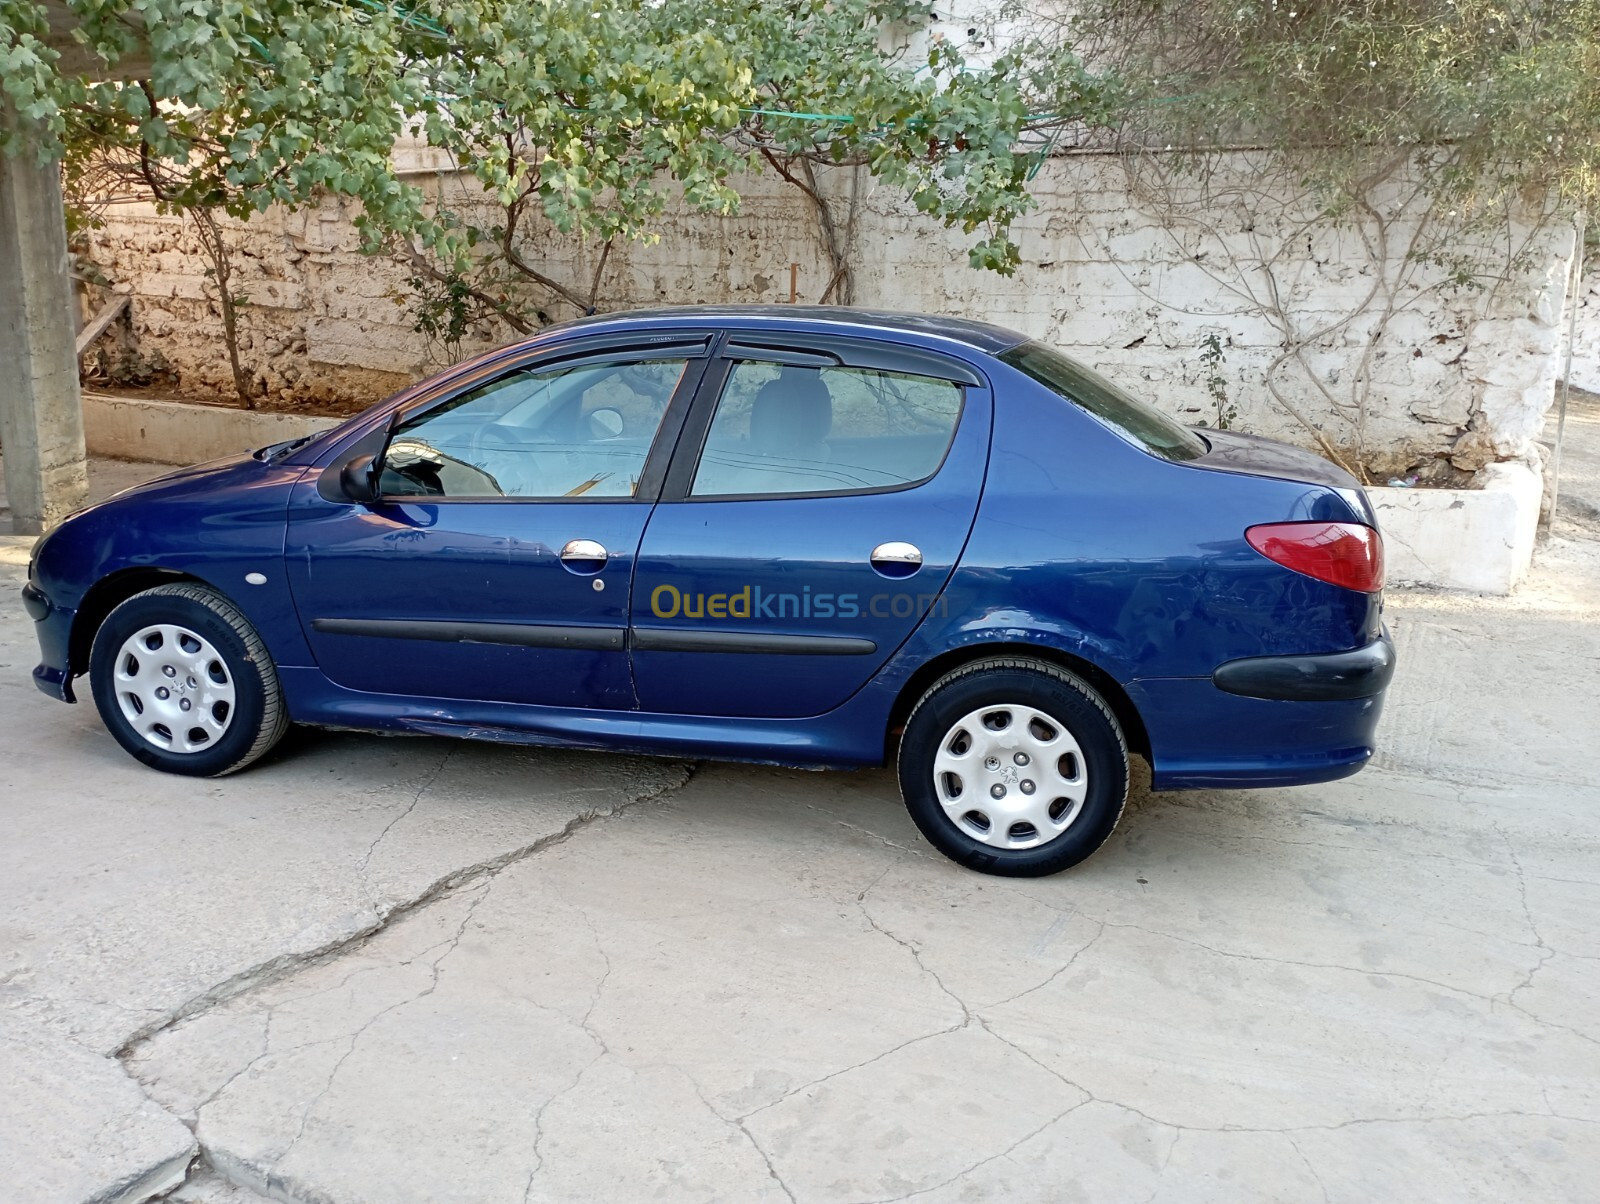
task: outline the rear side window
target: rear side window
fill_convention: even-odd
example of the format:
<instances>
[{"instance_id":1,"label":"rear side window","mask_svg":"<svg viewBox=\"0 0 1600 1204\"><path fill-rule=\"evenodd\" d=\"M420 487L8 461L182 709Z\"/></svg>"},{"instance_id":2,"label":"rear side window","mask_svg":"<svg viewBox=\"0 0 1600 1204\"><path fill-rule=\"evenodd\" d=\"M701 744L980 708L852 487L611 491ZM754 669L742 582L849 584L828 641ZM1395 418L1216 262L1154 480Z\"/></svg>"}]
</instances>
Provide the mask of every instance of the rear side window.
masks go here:
<instances>
[{"instance_id":1,"label":"rear side window","mask_svg":"<svg viewBox=\"0 0 1600 1204\"><path fill-rule=\"evenodd\" d=\"M928 377L856 368L816 368L747 361L735 363L717 407L690 492L697 497L850 493L907 487L930 478L943 462L955 432L963 404L963 388L956 383Z\"/></svg>"},{"instance_id":2,"label":"rear side window","mask_svg":"<svg viewBox=\"0 0 1600 1204\"><path fill-rule=\"evenodd\" d=\"M998 358L1086 411L1128 439L1169 460L1182 461L1197 459L1208 451L1204 441L1187 428L1136 399L1088 367L1038 342L1027 342L1002 353Z\"/></svg>"}]
</instances>

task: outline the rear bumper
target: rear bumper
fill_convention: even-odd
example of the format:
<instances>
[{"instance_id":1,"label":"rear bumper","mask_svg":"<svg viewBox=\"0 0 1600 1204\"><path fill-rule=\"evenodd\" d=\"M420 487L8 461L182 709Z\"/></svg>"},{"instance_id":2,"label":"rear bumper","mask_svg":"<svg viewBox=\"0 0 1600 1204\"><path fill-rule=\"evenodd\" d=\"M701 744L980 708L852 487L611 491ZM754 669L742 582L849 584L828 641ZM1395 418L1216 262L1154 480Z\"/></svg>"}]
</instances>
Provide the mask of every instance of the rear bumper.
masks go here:
<instances>
[{"instance_id":1,"label":"rear bumper","mask_svg":"<svg viewBox=\"0 0 1600 1204\"><path fill-rule=\"evenodd\" d=\"M1209 678L1142 679L1129 684L1130 697L1142 717L1150 740L1153 789L1160 790L1273 787L1311 784L1343 778L1358 772L1374 755L1374 731L1381 713L1384 689L1393 670L1392 652L1385 638L1382 651L1368 654L1376 667L1355 675L1348 665L1318 666L1313 674L1317 684L1310 687L1299 675L1306 670L1297 663L1294 677L1284 681L1282 665L1244 679L1251 689L1297 690L1299 697L1255 697L1229 691ZM1350 696L1305 697L1312 688L1328 693L1370 688L1375 692ZM1305 658L1262 658L1298 662Z\"/></svg>"},{"instance_id":2,"label":"rear bumper","mask_svg":"<svg viewBox=\"0 0 1600 1204\"><path fill-rule=\"evenodd\" d=\"M1318 702L1370 698L1385 691L1394 673L1395 656L1392 642L1387 633L1363 647L1339 653L1242 658L1224 663L1212 673L1212 682L1218 689L1238 696L1277 701Z\"/></svg>"}]
</instances>

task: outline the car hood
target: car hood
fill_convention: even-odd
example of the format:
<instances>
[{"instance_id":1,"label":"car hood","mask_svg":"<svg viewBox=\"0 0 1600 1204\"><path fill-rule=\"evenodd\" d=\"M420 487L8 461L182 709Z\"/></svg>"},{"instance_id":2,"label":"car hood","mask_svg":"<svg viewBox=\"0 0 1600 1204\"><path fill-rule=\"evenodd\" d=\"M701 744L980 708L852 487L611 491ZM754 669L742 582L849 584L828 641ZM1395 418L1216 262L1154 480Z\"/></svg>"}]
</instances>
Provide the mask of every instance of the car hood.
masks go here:
<instances>
[{"instance_id":1,"label":"car hood","mask_svg":"<svg viewBox=\"0 0 1600 1204\"><path fill-rule=\"evenodd\" d=\"M80 527L92 522L98 525L105 515L126 516L146 504L156 504L187 499L196 495L214 495L216 505L242 503L258 504L268 501L262 487L285 485L305 470L268 464L251 452L242 452L235 455L176 469L121 491L71 514L61 525Z\"/></svg>"},{"instance_id":2,"label":"car hood","mask_svg":"<svg viewBox=\"0 0 1600 1204\"><path fill-rule=\"evenodd\" d=\"M215 474L219 471L256 459L257 453L250 451L243 451L231 455L176 468L133 487L129 492L143 489L161 483Z\"/></svg>"},{"instance_id":3,"label":"car hood","mask_svg":"<svg viewBox=\"0 0 1600 1204\"><path fill-rule=\"evenodd\" d=\"M182 467L178 467L112 495L106 502L129 498L164 493L178 484L186 488L205 479L211 479L220 483L235 474L252 475L249 465L261 470L263 465L254 452L241 452L233 455Z\"/></svg>"}]
</instances>

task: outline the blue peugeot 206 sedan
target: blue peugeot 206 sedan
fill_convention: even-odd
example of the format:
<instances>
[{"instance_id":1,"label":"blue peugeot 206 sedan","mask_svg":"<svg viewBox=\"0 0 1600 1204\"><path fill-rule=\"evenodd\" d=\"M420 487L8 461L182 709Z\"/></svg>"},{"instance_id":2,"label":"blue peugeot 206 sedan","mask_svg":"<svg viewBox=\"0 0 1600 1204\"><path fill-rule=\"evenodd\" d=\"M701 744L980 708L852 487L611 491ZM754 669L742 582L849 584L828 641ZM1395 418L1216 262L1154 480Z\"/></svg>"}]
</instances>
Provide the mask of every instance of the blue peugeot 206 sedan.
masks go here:
<instances>
[{"instance_id":1,"label":"blue peugeot 206 sedan","mask_svg":"<svg viewBox=\"0 0 1600 1204\"><path fill-rule=\"evenodd\" d=\"M833 308L678 308L579 320L462 364L321 435L176 472L74 515L38 544L24 595L42 648L38 687L69 703L81 674L112 737L145 765L183 775L226 775L264 755L293 723L817 767L896 765L908 812L932 845L967 867L999 875L1040 876L1077 864L1108 839L1125 805L1131 751L1148 760L1155 789L1280 786L1339 779L1366 763L1395 656L1381 621L1382 548L1371 505L1353 478L1319 457L1261 437L1181 426L1051 347L981 322Z\"/></svg>"}]
</instances>

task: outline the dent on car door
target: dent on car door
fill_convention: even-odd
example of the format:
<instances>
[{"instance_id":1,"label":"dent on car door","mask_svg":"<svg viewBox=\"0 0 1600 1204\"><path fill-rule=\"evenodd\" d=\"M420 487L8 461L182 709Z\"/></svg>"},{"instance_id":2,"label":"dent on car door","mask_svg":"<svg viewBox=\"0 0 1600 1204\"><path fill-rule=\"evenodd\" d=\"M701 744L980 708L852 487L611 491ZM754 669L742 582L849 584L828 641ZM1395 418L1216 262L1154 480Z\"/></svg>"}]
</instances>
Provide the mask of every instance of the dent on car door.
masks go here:
<instances>
[{"instance_id":1,"label":"dent on car door","mask_svg":"<svg viewBox=\"0 0 1600 1204\"><path fill-rule=\"evenodd\" d=\"M783 356L730 344L723 361L709 373L697 413L683 435L664 498L653 512L641 546L631 604L634 679L641 710L685 714L797 717L822 713L840 704L869 681L932 608L949 605L941 594L972 528L987 459L992 399L977 374L932 359L903 366L865 367L802 354Z\"/></svg>"},{"instance_id":2,"label":"dent on car door","mask_svg":"<svg viewBox=\"0 0 1600 1204\"><path fill-rule=\"evenodd\" d=\"M636 550L656 492L648 466L671 450L664 428L676 421L705 364L707 342L527 363L398 419L380 462L378 501L363 505L303 483L291 509L288 556L295 596L318 666L333 683L355 690L420 697L624 709L635 705L626 652L627 599Z\"/></svg>"}]
</instances>

